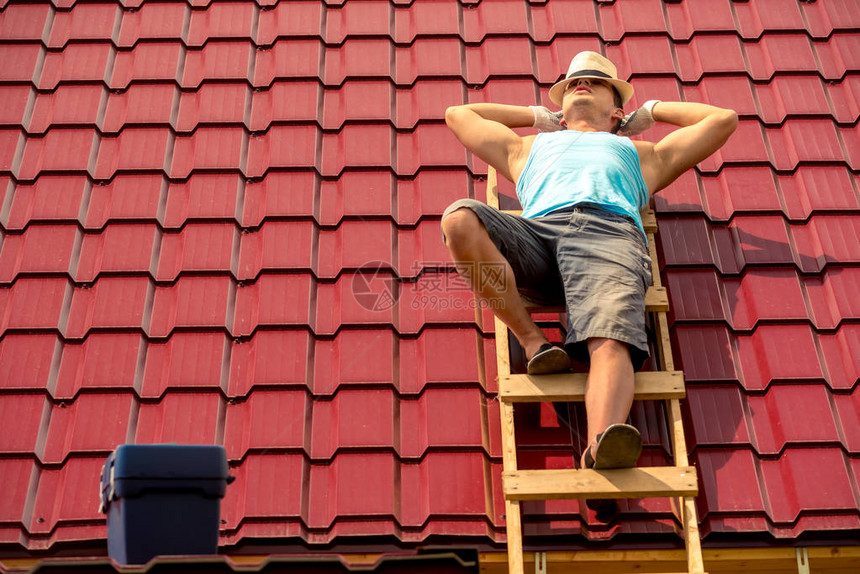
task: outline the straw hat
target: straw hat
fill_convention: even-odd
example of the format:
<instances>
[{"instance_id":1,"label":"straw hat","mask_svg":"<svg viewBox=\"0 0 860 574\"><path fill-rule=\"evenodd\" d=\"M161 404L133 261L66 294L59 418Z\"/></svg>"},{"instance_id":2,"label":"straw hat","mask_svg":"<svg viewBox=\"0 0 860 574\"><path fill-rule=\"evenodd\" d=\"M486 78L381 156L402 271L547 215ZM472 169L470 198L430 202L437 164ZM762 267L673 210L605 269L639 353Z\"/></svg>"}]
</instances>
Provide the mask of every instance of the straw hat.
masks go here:
<instances>
[{"instance_id":1,"label":"straw hat","mask_svg":"<svg viewBox=\"0 0 860 574\"><path fill-rule=\"evenodd\" d=\"M571 62L565 79L553 85L549 91L549 95L552 102L561 107L564 92L568 84L580 78L592 78L604 80L612 85L620 93L622 104L626 104L633 96L634 90L629 83L618 79L616 67L612 62L600 54L589 51L583 51L574 56Z\"/></svg>"}]
</instances>

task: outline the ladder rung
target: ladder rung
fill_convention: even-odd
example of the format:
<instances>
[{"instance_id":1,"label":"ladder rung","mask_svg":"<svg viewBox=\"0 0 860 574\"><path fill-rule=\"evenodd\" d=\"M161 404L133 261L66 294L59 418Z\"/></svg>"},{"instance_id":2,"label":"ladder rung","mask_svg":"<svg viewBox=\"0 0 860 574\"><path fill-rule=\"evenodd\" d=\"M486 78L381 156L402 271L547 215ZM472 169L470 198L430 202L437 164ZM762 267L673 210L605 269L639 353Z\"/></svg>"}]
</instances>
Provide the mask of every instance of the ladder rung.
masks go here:
<instances>
[{"instance_id":1,"label":"ladder rung","mask_svg":"<svg viewBox=\"0 0 860 574\"><path fill-rule=\"evenodd\" d=\"M512 374L499 376L499 399L506 402L568 402L584 400L587 373L560 373L545 375ZM683 371L644 371L634 374L634 399L639 400L660 400L685 398Z\"/></svg>"},{"instance_id":2,"label":"ladder rung","mask_svg":"<svg viewBox=\"0 0 860 574\"><path fill-rule=\"evenodd\" d=\"M669 312L669 307L668 294L665 287L661 287L649 286L645 296L645 302L646 312ZM530 300L523 297L522 300L527 310L531 313L562 313L566 312L566 308L562 305L552 306L544 305Z\"/></svg>"},{"instance_id":3,"label":"ladder rung","mask_svg":"<svg viewBox=\"0 0 860 574\"><path fill-rule=\"evenodd\" d=\"M642 467L608 470L572 469L522 470L502 473L505 497L509 500L594 499L605 499L696 496L698 492L696 470L693 466L682 467L667 466L669 467Z\"/></svg>"},{"instance_id":4,"label":"ladder rung","mask_svg":"<svg viewBox=\"0 0 860 574\"><path fill-rule=\"evenodd\" d=\"M642 220L643 227L647 235L648 233L652 234L657 232L657 226L655 212L650 207L640 211L640 216ZM501 210L502 212L513 215L521 216L522 210Z\"/></svg>"}]
</instances>

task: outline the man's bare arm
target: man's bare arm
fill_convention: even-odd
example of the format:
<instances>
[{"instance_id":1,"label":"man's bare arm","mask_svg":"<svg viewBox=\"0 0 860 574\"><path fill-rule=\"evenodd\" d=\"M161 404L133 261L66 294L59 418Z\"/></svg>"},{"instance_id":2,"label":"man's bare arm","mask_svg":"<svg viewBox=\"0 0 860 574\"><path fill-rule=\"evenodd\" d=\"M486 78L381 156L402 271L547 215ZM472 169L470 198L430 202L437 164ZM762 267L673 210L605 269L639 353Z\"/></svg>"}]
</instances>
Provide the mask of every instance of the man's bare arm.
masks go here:
<instances>
[{"instance_id":1,"label":"man's bare arm","mask_svg":"<svg viewBox=\"0 0 860 574\"><path fill-rule=\"evenodd\" d=\"M515 167L522 154L522 139L510 128L531 127L534 122L534 113L527 107L487 103L477 103L450 107L446 111L446 123L463 145L484 161L496 168L498 172L511 181L519 174Z\"/></svg>"},{"instance_id":2,"label":"man's bare arm","mask_svg":"<svg viewBox=\"0 0 860 574\"><path fill-rule=\"evenodd\" d=\"M738 122L735 111L705 104L689 102L658 102L651 111L655 121L681 126L651 147L650 152L643 159L643 174L652 193L664 188L685 172L718 150L735 130Z\"/></svg>"}]
</instances>

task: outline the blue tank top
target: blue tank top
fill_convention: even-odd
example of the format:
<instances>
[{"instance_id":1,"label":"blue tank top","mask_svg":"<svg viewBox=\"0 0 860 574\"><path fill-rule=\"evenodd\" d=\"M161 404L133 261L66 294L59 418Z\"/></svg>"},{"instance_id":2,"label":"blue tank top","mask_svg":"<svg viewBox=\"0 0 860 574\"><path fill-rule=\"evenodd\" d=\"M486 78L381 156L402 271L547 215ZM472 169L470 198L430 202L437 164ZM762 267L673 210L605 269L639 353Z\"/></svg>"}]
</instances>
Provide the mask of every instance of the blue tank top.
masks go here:
<instances>
[{"instance_id":1,"label":"blue tank top","mask_svg":"<svg viewBox=\"0 0 860 574\"><path fill-rule=\"evenodd\" d=\"M631 216L645 235L639 211L649 202L649 193L640 168L638 152L630 139L606 132L581 132L569 130L537 134L525 166L516 184L516 192L523 209L522 218L539 217L560 209L582 203L590 203L612 212Z\"/></svg>"}]
</instances>

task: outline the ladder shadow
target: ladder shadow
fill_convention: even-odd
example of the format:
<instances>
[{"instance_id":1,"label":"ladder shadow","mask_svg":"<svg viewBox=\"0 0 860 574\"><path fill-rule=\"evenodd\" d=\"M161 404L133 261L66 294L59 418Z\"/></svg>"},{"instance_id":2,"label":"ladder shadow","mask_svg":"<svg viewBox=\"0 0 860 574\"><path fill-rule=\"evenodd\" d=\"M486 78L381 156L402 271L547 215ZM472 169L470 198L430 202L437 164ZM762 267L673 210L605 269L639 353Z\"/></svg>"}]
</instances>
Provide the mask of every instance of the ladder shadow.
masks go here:
<instances>
[{"instance_id":1,"label":"ladder shadow","mask_svg":"<svg viewBox=\"0 0 860 574\"><path fill-rule=\"evenodd\" d=\"M759 380L760 384L750 388L744 385L756 377L745 376L743 361L736 351L738 339L750 337L755 340L759 326L807 320L811 329L817 330L816 318L807 312L813 307L807 299L794 317L786 317L785 284L768 291L758 288L754 295L742 283L756 275L767 277L780 272L796 273L799 294L806 299L807 291L803 286L810 273L827 274L828 278L838 277L843 270L825 266L840 261L823 250L815 256L801 252L798 245L761 236L750 230L735 226L730 228L737 269L722 270L717 262L713 267L717 280L719 300L712 303L722 305L722 319L710 320L677 316L675 312L680 295L669 290L670 305L669 320L675 367L685 373L687 396L681 403L690 461L698 469L700 490L696 502L700 523L704 525L709 515L735 503L731 493L722 501L718 484L732 492L746 492L750 485L734 484L732 475L738 467L734 458L752 456L755 465L760 453L753 424L757 411L747 400L748 394L766 392L774 380ZM657 215L686 217L707 217L698 204L667 204L663 202ZM716 325L725 326L728 336L719 338L719 344L683 327L687 325ZM737 532L735 528L723 522L718 526L721 533ZM754 358L758 368L767 357L756 353ZM729 227L729 222L708 222L711 227ZM682 349L701 349L694 355L684 355ZM703 302L709 294L700 293L694 298ZM772 365L764 370L780 370L780 366ZM665 279L668 267L660 265ZM658 232L658 252L663 253ZM700 338L683 340L695 333ZM702 477L703 470L712 476Z\"/></svg>"}]
</instances>

